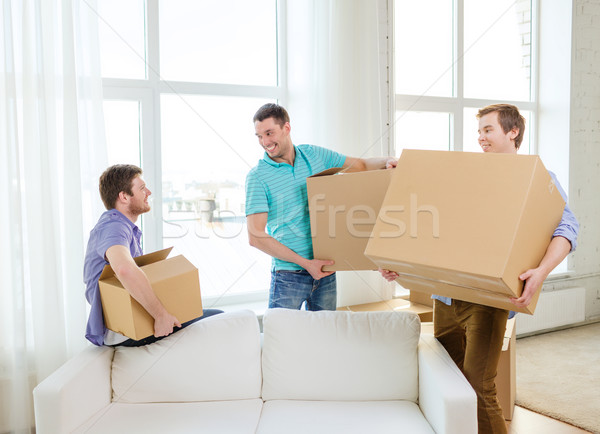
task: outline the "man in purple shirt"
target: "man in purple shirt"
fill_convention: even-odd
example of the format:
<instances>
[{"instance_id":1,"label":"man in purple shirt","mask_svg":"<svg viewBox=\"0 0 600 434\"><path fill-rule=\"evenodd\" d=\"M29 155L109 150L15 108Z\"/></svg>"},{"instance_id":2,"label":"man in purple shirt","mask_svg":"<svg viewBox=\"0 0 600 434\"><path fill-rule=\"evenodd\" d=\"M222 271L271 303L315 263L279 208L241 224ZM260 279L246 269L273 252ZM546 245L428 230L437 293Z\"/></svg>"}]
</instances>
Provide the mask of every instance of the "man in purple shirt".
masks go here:
<instances>
[{"instance_id":1,"label":"man in purple shirt","mask_svg":"<svg viewBox=\"0 0 600 434\"><path fill-rule=\"evenodd\" d=\"M152 194L142 177L142 171L139 167L131 165L114 165L105 170L100 178L99 189L102 200L107 210L102 215L90 234L84 264L84 281L86 285L86 298L90 304L91 308L86 329L86 338L95 345L113 345L136 346L148 344L172 333L175 327L182 327L177 318L166 310L154 293L144 272L138 267L133 258L142 255L141 242L141 231L135 223L140 215L149 211L148 197ZM98 282L104 266L109 262L119 280L132 296L154 319L154 335L136 342L105 327ZM203 318L219 312L215 310L205 310ZM182 325L188 325L196 319Z\"/></svg>"},{"instance_id":2,"label":"man in purple shirt","mask_svg":"<svg viewBox=\"0 0 600 434\"><path fill-rule=\"evenodd\" d=\"M434 295L434 334L448 352L474 389L477 395L478 411L478 433L506 433L507 429L496 394L495 381L507 320L514 312L445 297ZM537 267L525 271L519 277L524 283L524 288L520 297L510 299L515 306L524 307L529 305L533 296L540 290L544 281L552 270L575 248L579 225L568 205L567 197L554 175L550 174L566 203L561 221L555 231L544 256ZM479 122L479 143L484 152L503 153L517 153L525 131L525 120L516 107L508 104L496 104L480 109L477 115ZM380 269L381 274L389 281L395 280L399 275L392 271Z\"/></svg>"}]
</instances>

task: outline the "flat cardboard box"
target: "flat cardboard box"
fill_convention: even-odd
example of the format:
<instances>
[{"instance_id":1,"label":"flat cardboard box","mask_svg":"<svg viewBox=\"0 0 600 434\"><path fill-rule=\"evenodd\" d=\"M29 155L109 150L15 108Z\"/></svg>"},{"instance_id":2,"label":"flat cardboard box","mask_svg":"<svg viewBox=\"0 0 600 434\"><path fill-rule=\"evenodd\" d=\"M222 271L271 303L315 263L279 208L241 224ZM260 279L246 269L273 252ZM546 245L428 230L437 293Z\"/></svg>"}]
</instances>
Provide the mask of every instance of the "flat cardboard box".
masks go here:
<instances>
[{"instance_id":1,"label":"flat cardboard box","mask_svg":"<svg viewBox=\"0 0 600 434\"><path fill-rule=\"evenodd\" d=\"M167 311L173 315L182 323L192 320L202 315L202 306L198 272L197 268L181 255L166 259L172 248L169 248L134 258L135 262L146 274L156 295ZM135 340L139 340L154 334L154 320L146 310L134 299L130 295L115 275L111 267L106 265L99 279L99 286L103 309L105 323L107 328Z\"/></svg>"},{"instance_id":2,"label":"flat cardboard box","mask_svg":"<svg viewBox=\"0 0 600 434\"><path fill-rule=\"evenodd\" d=\"M422 322L426 322L433 321L433 308L425 305L416 303L400 298L393 299L379 302L368 303L350 306L339 307L337 310L357 312L380 311L409 311L417 314Z\"/></svg>"},{"instance_id":3,"label":"flat cardboard box","mask_svg":"<svg viewBox=\"0 0 600 434\"><path fill-rule=\"evenodd\" d=\"M433 307L433 300L430 295L422 292L414 291L409 291L409 295L399 297L412 302L432 307Z\"/></svg>"},{"instance_id":4,"label":"flat cardboard box","mask_svg":"<svg viewBox=\"0 0 600 434\"><path fill-rule=\"evenodd\" d=\"M377 265L363 255L394 170L378 170L346 173L340 168L333 168L307 178L307 188L314 258L334 260L335 265L322 267L326 271L359 270L377 270Z\"/></svg>"},{"instance_id":5,"label":"flat cardboard box","mask_svg":"<svg viewBox=\"0 0 600 434\"><path fill-rule=\"evenodd\" d=\"M516 394L516 331L515 322L516 318L508 320L505 333L502 351L497 370L496 384L497 392L497 397L501 406L505 420L512 420L513 416Z\"/></svg>"},{"instance_id":6,"label":"flat cardboard box","mask_svg":"<svg viewBox=\"0 0 600 434\"><path fill-rule=\"evenodd\" d=\"M524 284L517 277L525 271L538 265L560 220L564 207L564 201L538 156L528 155L434 151L404 150L393 175L365 253L377 266L399 272L398 282L409 290L445 296L490 306L532 314L537 303L537 295L527 308L516 308L509 299L520 295Z\"/></svg>"}]
</instances>

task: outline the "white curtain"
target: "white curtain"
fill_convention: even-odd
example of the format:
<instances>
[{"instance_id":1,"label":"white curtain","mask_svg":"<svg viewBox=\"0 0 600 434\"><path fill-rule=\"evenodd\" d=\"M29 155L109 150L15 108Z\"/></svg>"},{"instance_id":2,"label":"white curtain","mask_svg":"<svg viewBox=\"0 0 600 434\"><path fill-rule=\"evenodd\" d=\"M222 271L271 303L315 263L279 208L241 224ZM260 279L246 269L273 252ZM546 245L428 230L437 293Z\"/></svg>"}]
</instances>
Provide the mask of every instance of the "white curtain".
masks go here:
<instances>
[{"instance_id":1,"label":"white curtain","mask_svg":"<svg viewBox=\"0 0 600 434\"><path fill-rule=\"evenodd\" d=\"M21 433L33 432L33 387L87 344L84 337L86 314L82 274L85 235L82 228L91 226L88 219L96 213L91 208L91 195L97 195L97 174L106 161L102 112L101 89L96 9L90 0L2 0L0 8L0 132L0 196L3 200L0 215L0 432Z\"/></svg>"},{"instance_id":2,"label":"white curtain","mask_svg":"<svg viewBox=\"0 0 600 434\"><path fill-rule=\"evenodd\" d=\"M287 105L291 116L292 136L295 143L310 143L332 149L349 156L365 158L390 155L388 120L389 94L387 61L391 45L386 38L388 33L387 22L387 0L288 0L286 13L287 43ZM395 286L387 284L376 272L340 272L338 276L338 305L356 304L390 299Z\"/></svg>"},{"instance_id":3,"label":"white curtain","mask_svg":"<svg viewBox=\"0 0 600 434\"><path fill-rule=\"evenodd\" d=\"M388 155L388 133L386 124L388 101L387 69L385 64L387 56L387 0L288 0L287 23L288 55L287 64L289 109L294 114L293 123L303 125L303 130L294 132L307 138L309 143L314 143L358 157Z\"/></svg>"}]
</instances>

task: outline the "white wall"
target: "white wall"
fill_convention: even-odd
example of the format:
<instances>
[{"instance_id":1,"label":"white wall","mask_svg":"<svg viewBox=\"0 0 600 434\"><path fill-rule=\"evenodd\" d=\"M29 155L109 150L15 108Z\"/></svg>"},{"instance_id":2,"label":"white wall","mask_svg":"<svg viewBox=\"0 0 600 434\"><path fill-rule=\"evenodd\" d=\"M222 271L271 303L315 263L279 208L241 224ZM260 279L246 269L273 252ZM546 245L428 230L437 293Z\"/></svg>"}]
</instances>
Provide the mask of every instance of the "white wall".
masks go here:
<instances>
[{"instance_id":1,"label":"white wall","mask_svg":"<svg viewBox=\"0 0 600 434\"><path fill-rule=\"evenodd\" d=\"M573 10L573 34L571 72L571 119L569 166L570 180L569 193L571 206L580 223L579 247L572 256L571 267L575 274L574 278L564 283L570 286L582 286L586 288L586 320L600 318L600 130L600 0L575 0Z\"/></svg>"}]
</instances>

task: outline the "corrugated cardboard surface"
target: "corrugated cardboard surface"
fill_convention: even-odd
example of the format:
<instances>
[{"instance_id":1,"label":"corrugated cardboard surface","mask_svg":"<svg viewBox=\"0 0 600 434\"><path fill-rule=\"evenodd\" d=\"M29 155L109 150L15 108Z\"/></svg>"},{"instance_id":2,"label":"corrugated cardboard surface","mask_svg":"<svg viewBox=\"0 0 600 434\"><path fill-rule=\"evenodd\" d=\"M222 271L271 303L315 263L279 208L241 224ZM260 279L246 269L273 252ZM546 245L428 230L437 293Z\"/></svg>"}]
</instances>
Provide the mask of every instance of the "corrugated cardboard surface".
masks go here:
<instances>
[{"instance_id":1,"label":"corrugated cardboard surface","mask_svg":"<svg viewBox=\"0 0 600 434\"><path fill-rule=\"evenodd\" d=\"M339 307L337 310L345 310L355 312L380 311L399 311L412 312L417 314L422 322L426 322L433 321L433 307L413 302L400 298L393 299L379 302L368 303L350 306Z\"/></svg>"},{"instance_id":2,"label":"corrugated cardboard surface","mask_svg":"<svg viewBox=\"0 0 600 434\"><path fill-rule=\"evenodd\" d=\"M189 321L202 315L202 305L198 273L197 268L181 255L166 259L171 248L138 257L134 259L147 276L155 293L167 311L173 315L182 323ZM154 320L136 300L132 298L114 274L110 266L106 266L100 278L99 284L106 327L137 341L154 334Z\"/></svg>"},{"instance_id":3,"label":"corrugated cardboard surface","mask_svg":"<svg viewBox=\"0 0 600 434\"><path fill-rule=\"evenodd\" d=\"M394 170L379 170L350 173L340 173L342 168L334 168L307 178L307 190L313 242L314 258L334 260L335 265L322 267L327 271L356 270L374 270L378 267L370 260L363 255Z\"/></svg>"},{"instance_id":4,"label":"corrugated cardboard surface","mask_svg":"<svg viewBox=\"0 0 600 434\"><path fill-rule=\"evenodd\" d=\"M497 397L501 406L505 420L512 420L514 409L516 394L516 329L515 324L516 318L508 319L502 351L498 365L496 381L497 393Z\"/></svg>"},{"instance_id":5,"label":"corrugated cardboard surface","mask_svg":"<svg viewBox=\"0 0 600 434\"><path fill-rule=\"evenodd\" d=\"M411 301L411 302L428 306L433 308L433 300L431 297L431 295L423 292L414 291L410 291L409 295L404 295L398 298L400 298Z\"/></svg>"},{"instance_id":6,"label":"corrugated cardboard surface","mask_svg":"<svg viewBox=\"0 0 600 434\"><path fill-rule=\"evenodd\" d=\"M411 290L436 294L501 308L533 313L537 299L524 309L516 309L508 298L521 295L523 284L517 277L523 272L538 265L545 252L564 209L564 202L538 156L437 151L404 150L395 169L365 254L380 267L400 273L399 284Z\"/></svg>"}]
</instances>

